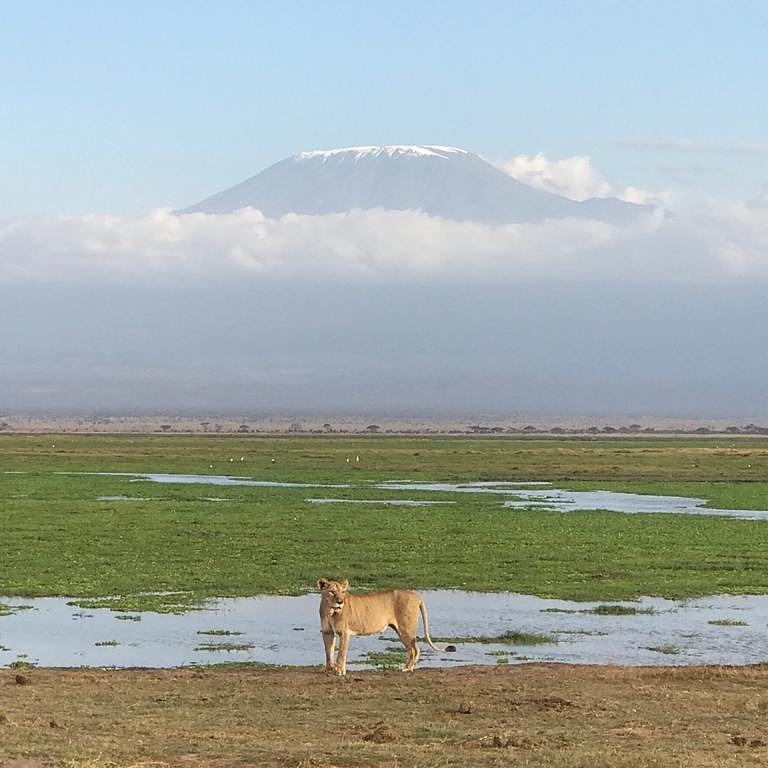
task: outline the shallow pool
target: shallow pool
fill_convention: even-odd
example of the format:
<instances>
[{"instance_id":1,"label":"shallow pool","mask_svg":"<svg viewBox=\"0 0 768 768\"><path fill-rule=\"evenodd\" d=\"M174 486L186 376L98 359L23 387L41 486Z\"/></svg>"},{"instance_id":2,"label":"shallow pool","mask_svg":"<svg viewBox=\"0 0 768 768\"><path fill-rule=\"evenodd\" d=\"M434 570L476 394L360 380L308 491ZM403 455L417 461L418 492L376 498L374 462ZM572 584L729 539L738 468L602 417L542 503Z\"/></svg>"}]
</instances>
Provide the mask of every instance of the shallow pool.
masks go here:
<instances>
[{"instance_id":1,"label":"shallow pool","mask_svg":"<svg viewBox=\"0 0 768 768\"><path fill-rule=\"evenodd\" d=\"M433 637L496 636L509 630L550 635L558 642L539 645L515 646L454 641L457 653L436 653L423 643L421 666L451 666L471 664L521 663L527 661L636 665L745 664L768 661L768 596L718 596L679 601L650 598L620 604L640 612L630 615L597 615L587 612L603 604L550 600L518 594L492 594L442 590L422 592L429 611L430 631ZM0 598L11 610L0 617L0 667L21 661L47 666L169 667L234 661L286 665L315 665L323 662L323 648L319 630L317 594L294 597L267 596L213 600L202 610L179 615L148 613L122 614L106 609L82 609L63 598ZM382 636L354 637L350 644L350 668L367 668L366 652L384 650L391 644L399 645L393 633ZM249 646L241 650L232 650L232 646Z\"/></svg>"},{"instance_id":2,"label":"shallow pool","mask_svg":"<svg viewBox=\"0 0 768 768\"><path fill-rule=\"evenodd\" d=\"M88 474L130 478L131 483L181 484L211 485L221 487L241 486L259 488L333 489L354 489L360 492L360 498L311 497L304 500L311 504L355 504L364 503L394 506L427 506L438 502L404 498L380 500L367 498L365 492L369 489L401 492L482 494L499 496L504 506L511 509L537 509L567 512L595 509L630 514L678 514L731 517L750 520L768 520L768 510L741 510L706 508L707 499L699 498L627 493L601 490L593 491L575 491L558 489L550 483L536 481L520 482L484 481L459 483L402 481L374 483L340 484L319 484L260 480L239 476L159 473L61 473L66 474ZM98 497L105 501L142 501L155 500L144 496L115 495ZM202 497L206 501L226 501L216 497Z\"/></svg>"}]
</instances>

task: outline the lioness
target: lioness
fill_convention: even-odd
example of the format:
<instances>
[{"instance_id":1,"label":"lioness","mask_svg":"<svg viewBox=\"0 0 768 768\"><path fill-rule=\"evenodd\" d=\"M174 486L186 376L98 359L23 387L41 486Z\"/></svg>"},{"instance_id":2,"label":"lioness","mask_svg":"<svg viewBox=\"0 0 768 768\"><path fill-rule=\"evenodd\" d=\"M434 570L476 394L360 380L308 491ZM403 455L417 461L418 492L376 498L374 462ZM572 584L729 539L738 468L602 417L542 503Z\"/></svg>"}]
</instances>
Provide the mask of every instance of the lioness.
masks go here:
<instances>
[{"instance_id":1,"label":"lioness","mask_svg":"<svg viewBox=\"0 0 768 768\"><path fill-rule=\"evenodd\" d=\"M419 594L411 590L394 589L367 594L354 595L348 592L349 580L338 581L322 578L316 583L321 595L320 610L321 629L326 655L325 671L334 671L339 675L346 675L346 659L350 635L366 635L384 631L388 627L393 628L409 653L403 670L412 671L420 655L417 639L418 618L421 613L426 641L435 650L441 652L445 650L434 645L429 635L426 608ZM336 662L332 662L336 635L339 635L339 646Z\"/></svg>"}]
</instances>

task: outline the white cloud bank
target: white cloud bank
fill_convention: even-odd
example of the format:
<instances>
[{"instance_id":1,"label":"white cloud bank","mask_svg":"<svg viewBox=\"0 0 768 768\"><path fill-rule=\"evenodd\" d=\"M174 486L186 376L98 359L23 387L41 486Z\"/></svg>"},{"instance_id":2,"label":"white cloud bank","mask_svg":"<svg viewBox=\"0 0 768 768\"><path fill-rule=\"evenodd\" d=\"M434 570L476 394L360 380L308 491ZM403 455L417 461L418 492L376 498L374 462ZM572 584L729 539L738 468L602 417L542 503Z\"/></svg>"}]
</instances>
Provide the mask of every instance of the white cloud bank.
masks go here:
<instances>
[{"instance_id":1,"label":"white cloud bank","mask_svg":"<svg viewBox=\"0 0 768 768\"><path fill-rule=\"evenodd\" d=\"M170 210L158 209L143 217L88 216L0 220L0 283L117 281L150 282L225 279L304 279L379 282L410 282L419 280L516 282L536 280L689 283L768 281L768 206L756 204L708 205L666 217L659 212L632 225L617 227L600 222L569 219L496 227L437 219L418 212L371 210L321 216L288 215L276 221L251 208L226 215L174 215ZM592 195L609 184L581 157L550 163L533 157L528 173L540 175L540 184L554 184L571 195ZM526 164L517 158L518 170Z\"/></svg>"}]
</instances>

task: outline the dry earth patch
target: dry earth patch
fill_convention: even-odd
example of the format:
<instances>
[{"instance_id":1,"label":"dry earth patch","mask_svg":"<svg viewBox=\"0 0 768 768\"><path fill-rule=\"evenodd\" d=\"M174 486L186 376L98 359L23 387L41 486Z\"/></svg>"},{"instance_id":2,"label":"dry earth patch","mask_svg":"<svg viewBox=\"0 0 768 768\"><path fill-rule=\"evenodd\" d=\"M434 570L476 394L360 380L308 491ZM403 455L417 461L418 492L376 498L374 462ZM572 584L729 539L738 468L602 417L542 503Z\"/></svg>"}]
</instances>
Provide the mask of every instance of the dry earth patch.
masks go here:
<instances>
[{"instance_id":1,"label":"dry earth patch","mask_svg":"<svg viewBox=\"0 0 768 768\"><path fill-rule=\"evenodd\" d=\"M19 685L12 670L0 670L0 768L116 768L166 766L229 768L240 766L323 768L350 766L545 766L559 768L625 766L685 766L689 768L765 765L768 760L768 666L668 668L589 667L539 664L485 668L421 669L409 676L398 672L358 672L344 680L310 669L55 670L26 670L27 684Z\"/></svg>"}]
</instances>

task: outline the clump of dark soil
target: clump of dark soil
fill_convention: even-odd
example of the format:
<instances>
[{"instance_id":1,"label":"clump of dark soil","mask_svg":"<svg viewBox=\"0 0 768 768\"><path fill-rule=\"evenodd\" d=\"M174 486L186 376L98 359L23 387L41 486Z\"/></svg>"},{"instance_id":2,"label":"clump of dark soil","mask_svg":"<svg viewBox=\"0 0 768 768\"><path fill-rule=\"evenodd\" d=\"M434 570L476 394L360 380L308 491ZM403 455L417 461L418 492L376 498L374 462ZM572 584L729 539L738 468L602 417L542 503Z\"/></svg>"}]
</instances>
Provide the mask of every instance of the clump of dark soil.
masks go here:
<instances>
[{"instance_id":1,"label":"clump of dark soil","mask_svg":"<svg viewBox=\"0 0 768 768\"><path fill-rule=\"evenodd\" d=\"M379 744L397 741L399 737L399 732L394 728L388 725L385 722L381 721L374 726L373 730L364 736L362 740Z\"/></svg>"}]
</instances>

